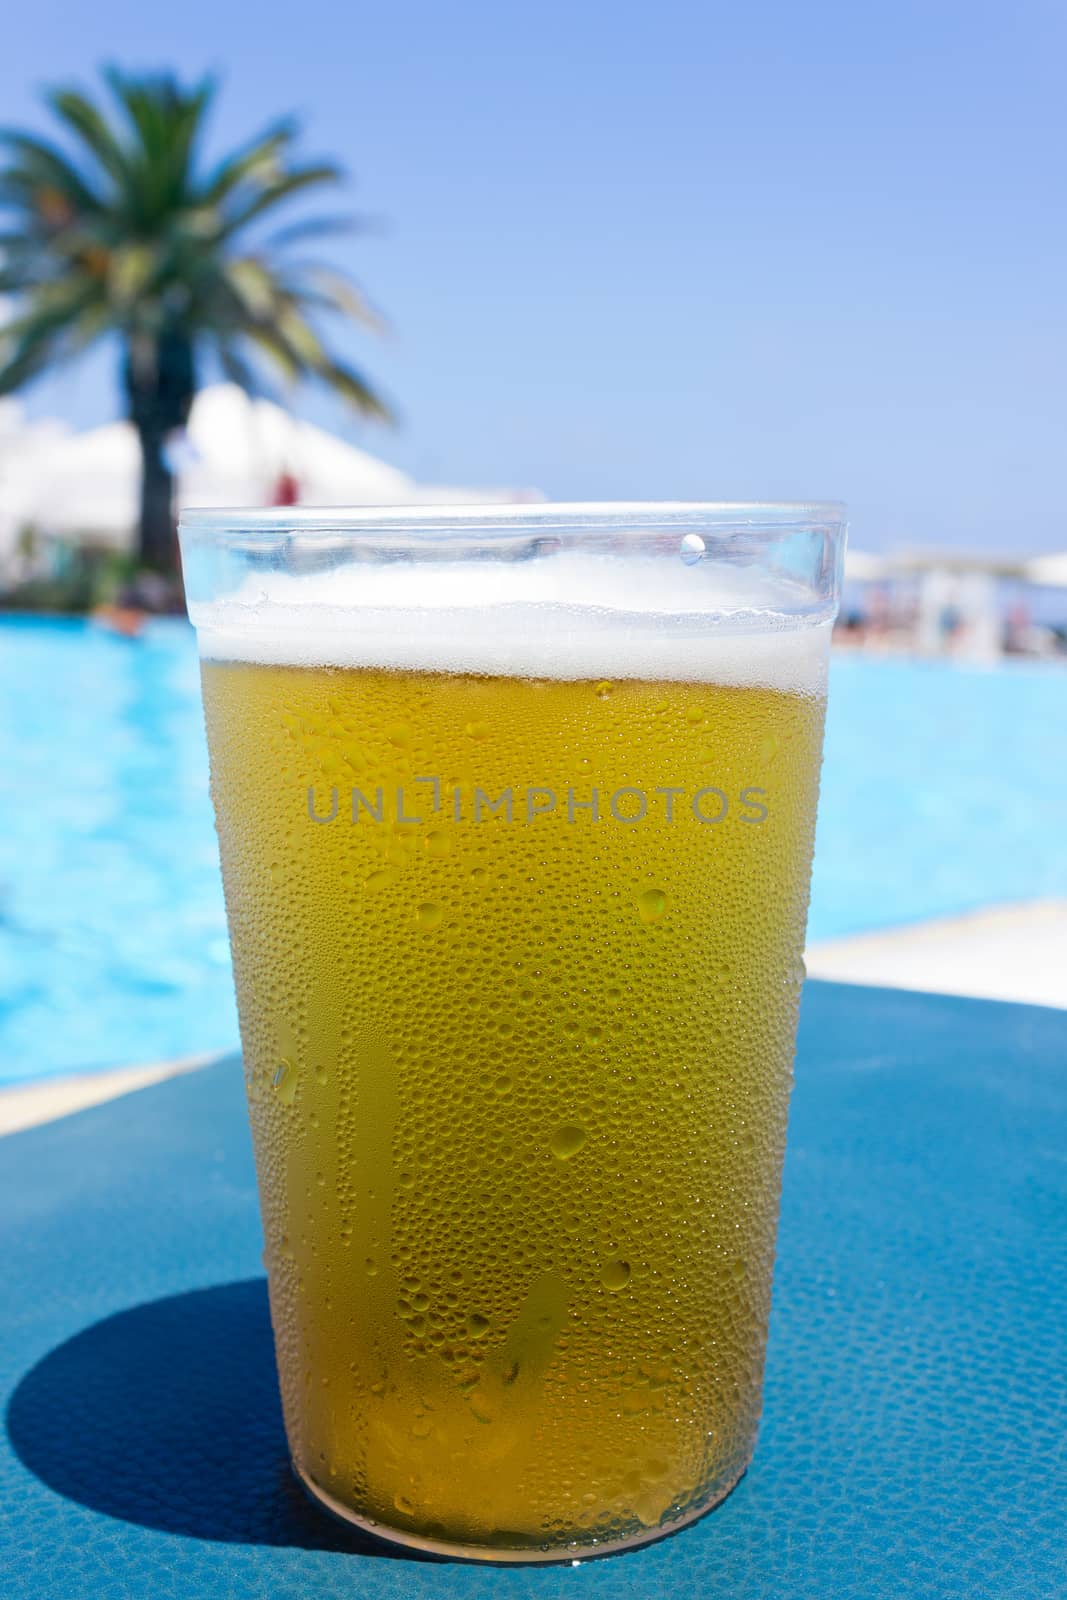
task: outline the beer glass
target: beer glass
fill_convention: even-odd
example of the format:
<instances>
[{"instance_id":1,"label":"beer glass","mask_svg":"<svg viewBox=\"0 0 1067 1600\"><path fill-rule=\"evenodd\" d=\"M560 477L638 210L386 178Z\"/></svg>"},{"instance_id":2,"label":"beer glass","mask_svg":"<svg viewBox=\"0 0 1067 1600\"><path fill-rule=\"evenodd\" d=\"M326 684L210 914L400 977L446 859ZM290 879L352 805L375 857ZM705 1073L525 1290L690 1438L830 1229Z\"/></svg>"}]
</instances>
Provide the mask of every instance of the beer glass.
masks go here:
<instances>
[{"instance_id":1,"label":"beer glass","mask_svg":"<svg viewBox=\"0 0 1067 1600\"><path fill-rule=\"evenodd\" d=\"M498 1561L569 1559L643 1543L694 1520L727 1494L749 1464L757 1429L816 810L829 642L845 534L841 507L809 504L546 505L187 512L180 533L190 613L198 631L213 791L230 928L284 1416L296 1474L314 1499L351 1524L420 1550Z\"/></svg>"}]
</instances>

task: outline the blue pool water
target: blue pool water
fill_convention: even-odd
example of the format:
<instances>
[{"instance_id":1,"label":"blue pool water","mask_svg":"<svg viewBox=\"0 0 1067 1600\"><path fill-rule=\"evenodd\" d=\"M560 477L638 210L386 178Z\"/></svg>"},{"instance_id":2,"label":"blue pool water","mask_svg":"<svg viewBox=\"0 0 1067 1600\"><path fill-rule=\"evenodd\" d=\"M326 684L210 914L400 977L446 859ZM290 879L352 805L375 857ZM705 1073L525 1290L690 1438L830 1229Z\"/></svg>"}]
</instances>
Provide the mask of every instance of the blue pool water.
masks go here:
<instances>
[{"instance_id":1,"label":"blue pool water","mask_svg":"<svg viewBox=\"0 0 1067 1600\"><path fill-rule=\"evenodd\" d=\"M133 642L80 622L3 619L0 632L0 1082L163 1058L231 1046L237 1036L216 845L210 808L194 639L186 624L159 621ZM1067 893L1067 670L1022 664L987 671L843 656L834 662L809 937L821 939L1008 900Z\"/></svg>"}]
</instances>

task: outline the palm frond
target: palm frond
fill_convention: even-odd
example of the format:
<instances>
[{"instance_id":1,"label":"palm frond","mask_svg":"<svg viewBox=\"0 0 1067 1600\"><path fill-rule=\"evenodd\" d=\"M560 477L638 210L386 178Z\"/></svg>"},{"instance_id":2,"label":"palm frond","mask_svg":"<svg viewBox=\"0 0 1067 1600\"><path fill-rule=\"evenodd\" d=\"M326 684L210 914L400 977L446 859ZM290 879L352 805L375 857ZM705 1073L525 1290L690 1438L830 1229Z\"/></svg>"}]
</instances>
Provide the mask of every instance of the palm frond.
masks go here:
<instances>
[{"instance_id":1,"label":"palm frond","mask_svg":"<svg viewBox=\"0 0 1067 1600\"><path fill-rule=\"evenodd\" d=\"M129 171L127 157L121 143L98 108L84 95L73 89L56 89L46 95L47 102L53 111L75 134L99 166L120 184L128 182Z\"/></svg>"},{"instance_id":2,"label":"palm frond","mask_svg":"<svg viewBox=\"0 0 1067 1600\"><path fill-rule=\"evenodd\" d=\"M219 163L201 185L201 200L208 205L216 205L223 201L240 185L249 181L265 181L278 175L283 169L282 158L287 147L295 141L299 130L295 119L287 117L273 123L237 151Z\"/></svg>"},{"instance_id":3,"label":"palm frond","mask_svg":"<svg viewBox=\"0 0 1067 1600\"><path fill-rule=\"evenodd\" d=\"M362 375L348 364L334 360L329 360L317 371L317 376L332 390L350 403L364 414L386 423L394 423L396 419L395 413Z\"/></svg>"},{"instance_id":4,"label":"palm frond","mask_svg":"<svg viewBox=\"0 0 1067 1600\"><path fill-rule=\"evenodd\" d=\"M290 168L281 175L262 185L227 217L224 235L232 237L245 228L259 216L309 188L340 182L342 175L340 169L334 164L325 162L301 168Z\"/></svg>"},{"instance_id":5,"label":"palm frond","mask_svg":"<svg viewBox=\"0 0 1067 1600\"><path fill-rule=\"evenodd\" d=\"M31 200L42 191L53 191L63 198L73 210L94 211L101 209L102 199L79 170L59 147L44 139L15 130L0 128L0 144L6 146L14 159L3 175L4 187L10 186Z\"/></svg>"},{"instance_id":6,"label":"palm frond","mask_svg":"<svg viewBox=\"0 0 1067 1600\"><path fill-rule=\"evenodd\" d=\"M337 214L308 218L284 225L267 235L263 243L263 248L268 251L288 249L293 244L362 231L365 226L364 219L348 214Z\"/></svg>"},{"instance_id":7,"label":"palm frond","mask_svg":"<svg viewBox=\"0 0 1067 1600\"><path fill-rule=\"evenodd\" d=\"M286 275L286 286L295 297L315 303L319 308L338 313L360 323L376 332L382 332L385 326L384 319L369 303L355 284L344 274L321 263L297 263Z\"/></svg>"}]
</instances>

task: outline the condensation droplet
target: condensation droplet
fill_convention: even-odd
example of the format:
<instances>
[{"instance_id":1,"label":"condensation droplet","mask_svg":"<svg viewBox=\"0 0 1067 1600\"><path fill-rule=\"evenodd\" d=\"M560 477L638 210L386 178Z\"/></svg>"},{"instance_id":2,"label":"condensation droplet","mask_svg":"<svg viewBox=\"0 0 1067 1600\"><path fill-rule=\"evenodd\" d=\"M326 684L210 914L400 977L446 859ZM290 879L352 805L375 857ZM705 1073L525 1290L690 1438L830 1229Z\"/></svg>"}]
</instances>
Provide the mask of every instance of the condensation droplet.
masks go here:
<instances>
[{"instance_id":1,"label":"condensation droplet","mask_svg":"<svg viewBox=\"0 0 1067 1600\"><path fill-rule=\"evenodd\" d=\"M705 542L701 536L695 533L689 533L684 536L680 542L679 551L682 561L687 565L695 565L706 552Z\"/></svg>"},{"instance_id":2,"label":"condensation droplet","mask_svg":"<svg viewBox=\"0 0 1067 1600\"><path fill-rule=\"evenodd\" d=\"M604 1267L601 1278L604 1288L611 1292L618 1292L628 1284L631 1274L631 1269L629 1263L620 1259L614 1259Z\"/></svg>"},{"instance_id":3,"label":"condensation droplet","mask_svg":"<svg viewBox=\"0 0 1067 1600\"><path fill-rule=\"evenodd\" d=\"M433 931L439 927L443 919L443 912L441 906L431 902L420 904L417 910L416 917L416 925L422 931Z\"/></svg>"},{"instance_id":4,"label":"condensation droplet","mask_svg":"<svg viewBox=\"0 0 1067 1600\"><path fill-rule=\"evenodd\" d=\"M291 1062L283 1058L277 1066L272 1079L272 1086L280 1102L287 1106L292 1105L296 1094L298 1083L298 1075Z\"/></svg>"},{"instance_id":5,"label":"condensation droplet","mask_svg":"<svg viewBox=\"0 0 1067 1600\"><path fill-rule=\"evenodd\" d=\"M662 920L667 908L667 895L663 890L653 888L642 893L638 898L638 908L641 920L646 925L653 925Z\"/></svg>"},{"instance_id":6,"label":"condensation droplet","mask_svg":"<svg viewBox=\"0 0 1067 1600\"><path fill-rule=\"evenodd\" d=\"M566 1161L576 1154L585 1144L587 1137L586 1129L578 1125L569 1124L559 1127L553 1134L550 1141L551 1152L561 1161Z\"/></svg>"}]
</instances>

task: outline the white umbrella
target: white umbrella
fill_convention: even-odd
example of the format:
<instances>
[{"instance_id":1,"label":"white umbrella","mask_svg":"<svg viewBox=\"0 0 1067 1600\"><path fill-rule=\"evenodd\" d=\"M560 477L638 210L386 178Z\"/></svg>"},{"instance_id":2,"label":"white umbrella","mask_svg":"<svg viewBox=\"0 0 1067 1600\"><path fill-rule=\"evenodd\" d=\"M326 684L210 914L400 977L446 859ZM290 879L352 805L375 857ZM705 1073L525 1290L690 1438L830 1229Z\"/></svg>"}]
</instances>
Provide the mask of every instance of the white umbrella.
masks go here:
<instances>
[{"instance_id":1,"label":"white umbrella","mask_svg":"<svg viewBox=\"0 0 1067 1600\"><path fill-rule=\"evenodd\" d=\"M326 430L295 418L271 401L252 400L233 384L202 389L194 404L187 433L174 443L172 454L180 505L259 505L272 503L283 474L294 478L299 499L309 504L408 504L431 499L496 502L539 498L528 490L429 488ZM128 549L137 523L141 459L135 432L126 421L75 434L54 421L25 425L17 409L0 412L0 558L13 544L19 528L31 524L46 534L85 536Z\"/></svg>"},{"instance_id":2,"label":"white umbrella","mask_svg":"<svg viewBox=\"0 0 1067 1600\"><path fill-rule=\"evenodd\" d=\"M852 548L846 548L844 574L846 581L880 581L886 578L892 571L891 563L886 557Z\"/></svg>"},{"instance_id":3,"label":"white umbrella","mask_svg":"<svg viewBox=\"0 0 1067 1600\"><path fill-rule=\"evenodd\" d=\"M1067 587L1067 551L1035 558L1025 564L1024 574L1027 581L1034 584L1052 587Z\"/></svg>"}]
</instances>

